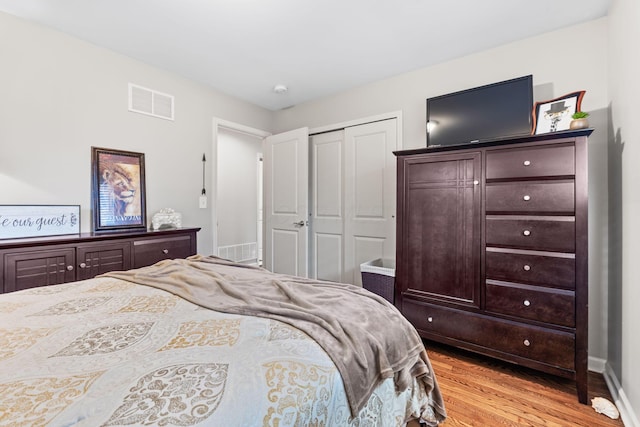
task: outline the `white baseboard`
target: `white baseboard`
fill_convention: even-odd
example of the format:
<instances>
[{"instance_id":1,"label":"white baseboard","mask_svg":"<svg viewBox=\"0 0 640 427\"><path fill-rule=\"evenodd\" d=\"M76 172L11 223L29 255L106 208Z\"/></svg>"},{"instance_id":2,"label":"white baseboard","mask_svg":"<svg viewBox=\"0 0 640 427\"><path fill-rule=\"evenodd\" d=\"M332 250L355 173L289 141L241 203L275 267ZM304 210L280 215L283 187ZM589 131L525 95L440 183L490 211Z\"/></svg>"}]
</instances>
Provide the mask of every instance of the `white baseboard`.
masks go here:
<instances>
[{"instance_id":1,"label":"white baseboard","mask_svg":"<svg viewBox=\"0 0 640 427\"><path fill-rule=\"evenodd\" d=\"M609 365L605 363L605 368L603 375L608 388L612 396L614 402L619 412L625 427L640 427L640 423L637 416L626 395L617 377Z\"/></svg>"},{"instance_id":2,"label":"white baseboard","mask_svg":"<svg viewBox=\"0 0 640 427\"><path fill-rule=\"evenodd\" d=\"M223 246L218 247L218 256L222 258L230 260L234 262L257 262L257 242L251 242L249 243L237 244L233 245Z\"/></svg>"},{"instance_id":3,"label":"white baseboard","mask_svg":"<svg viewBox=\"0 0 640 427\"><path fill-rule=\"evenodd\" d=\"M589 356L591 357L588 357L588 370L594 372L602 374L605 372L606 360L604 359L593 357Z\"/></svg>"}]
</instances>

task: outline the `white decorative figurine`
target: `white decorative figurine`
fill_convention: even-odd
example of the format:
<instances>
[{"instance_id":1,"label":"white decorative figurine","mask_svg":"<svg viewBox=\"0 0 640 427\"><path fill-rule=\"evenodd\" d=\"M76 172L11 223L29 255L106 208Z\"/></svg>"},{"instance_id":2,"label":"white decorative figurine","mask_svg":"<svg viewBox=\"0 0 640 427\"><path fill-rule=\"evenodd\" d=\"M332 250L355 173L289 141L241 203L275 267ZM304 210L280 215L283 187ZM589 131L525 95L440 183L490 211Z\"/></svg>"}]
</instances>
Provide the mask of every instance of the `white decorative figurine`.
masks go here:
<instances>
[{"instance_id":1,"label":"white decorative figurine","mask_svg":"<svg viewBox=\"0 0 640 427\"><path fill-rule=\"evenodd\" d=\"M152 220L152 229L154 230L176 228L181 228L181 214L176 212L170 208L161 208L160 211L153 215Z\"/></svg>"}]
</instances>

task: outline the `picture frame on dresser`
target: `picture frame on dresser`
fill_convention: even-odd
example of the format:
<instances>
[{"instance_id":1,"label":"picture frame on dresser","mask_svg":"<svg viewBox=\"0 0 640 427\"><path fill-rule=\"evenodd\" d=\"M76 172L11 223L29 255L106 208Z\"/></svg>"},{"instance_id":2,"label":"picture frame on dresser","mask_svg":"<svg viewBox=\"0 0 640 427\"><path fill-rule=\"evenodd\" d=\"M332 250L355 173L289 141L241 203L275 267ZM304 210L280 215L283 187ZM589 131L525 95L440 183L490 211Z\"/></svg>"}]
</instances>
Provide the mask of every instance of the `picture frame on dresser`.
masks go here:
<instances>
[{"instance_id":1,"label":"picture frame on dresser","mask_svg":"<svg viewBox=\"0 0 640 427\"><path fill-rule=\"evenodd\" d=\"M585 91L583 90L570 93L554 99L538 102L535 103L532 111L532 134L536 135L560 131L569 130L573 114L578 111L581 111L581 104Z\"/></svg>"},{"instance_id":2,"label":"picture frame on dresser","mask_svg":"<svg viewBox=\"0 0 640 427\"><path fill-rule=\"evenodd\" d=\"M145 167L144 153L110 149L97 147L92 147L92 190L91 194L92 216L92 228L94 232L131 230L143 230L147 229L146 208Z\"/></svg>"}]
</instances>

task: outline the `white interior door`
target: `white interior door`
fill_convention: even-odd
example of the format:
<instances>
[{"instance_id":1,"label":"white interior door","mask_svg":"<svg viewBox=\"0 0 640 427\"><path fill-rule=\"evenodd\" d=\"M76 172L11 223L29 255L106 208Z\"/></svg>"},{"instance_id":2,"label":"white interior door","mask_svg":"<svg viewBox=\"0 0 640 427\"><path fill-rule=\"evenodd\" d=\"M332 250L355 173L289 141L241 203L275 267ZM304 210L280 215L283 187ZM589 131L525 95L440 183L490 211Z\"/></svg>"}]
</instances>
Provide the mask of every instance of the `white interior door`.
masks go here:
<instances>
[{"instance_id":1,"label":"white interior door","mask_svg":"<svg viewBox=\"0 0 640 427\"><path fill-rule=\"evenodd\" d=\"M309 167L308 162L309 140L308 127L266 137L263 150L264 158L264 196L265 228L264 253L265 268L273 272L308 277L308 187Z\"/></svg>"},{"instance_id":2,"label":"white interior door","mask_svg":"<svg viewBox=\"0 0 640 427\"><path fill-rule=\"evenodd\" d=\"M397 119L391 119L345 128L345 214L344 237L345 241L344 274L346 282L361 285L360 264L376 258L395 258L396 161L392 151L397 150Z\"/></svg>"},{"instance_id":3,"label":"white interior door","mask_svg":"<svg viewBox=\"0 0 640 427\"><path fill-rule=\"evenodd\" d=\"M344 233L343 174L343 157L344 131L340 130L311 136L310 140L311 154L311 197L310 260L310 276L316 279L343 282Z\"/></svg>"}]
</instances>

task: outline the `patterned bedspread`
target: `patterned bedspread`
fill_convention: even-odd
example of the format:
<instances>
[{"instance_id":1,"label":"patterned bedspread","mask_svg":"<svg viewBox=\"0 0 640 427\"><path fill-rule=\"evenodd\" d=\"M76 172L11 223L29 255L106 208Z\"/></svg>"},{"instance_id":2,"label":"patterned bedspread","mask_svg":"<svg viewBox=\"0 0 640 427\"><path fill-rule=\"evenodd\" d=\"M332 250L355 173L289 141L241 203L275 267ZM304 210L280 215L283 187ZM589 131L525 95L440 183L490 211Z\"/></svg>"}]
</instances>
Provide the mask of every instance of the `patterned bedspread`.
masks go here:
<instances>
[{"instance_id":1,"label":"patterned bedspread","mask_svg":"<svg viewBox=\"0 0 640 427\"><path fill-rule=\"evenodd\" d=\"M435 425L437 416L430 409L428 396L419 382L400 394L395 393L393 379L387 379L377 388L357 417L352 418L340 375L326 353L307 335L284 323L269 319L221 313L203 308L162 290L105 277L85 281L33 289L0 295L0 426L120 426L124 425L237 426L402 426L410 419L420 417Z\"/></svg>"}]
</instances>

